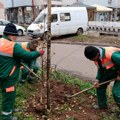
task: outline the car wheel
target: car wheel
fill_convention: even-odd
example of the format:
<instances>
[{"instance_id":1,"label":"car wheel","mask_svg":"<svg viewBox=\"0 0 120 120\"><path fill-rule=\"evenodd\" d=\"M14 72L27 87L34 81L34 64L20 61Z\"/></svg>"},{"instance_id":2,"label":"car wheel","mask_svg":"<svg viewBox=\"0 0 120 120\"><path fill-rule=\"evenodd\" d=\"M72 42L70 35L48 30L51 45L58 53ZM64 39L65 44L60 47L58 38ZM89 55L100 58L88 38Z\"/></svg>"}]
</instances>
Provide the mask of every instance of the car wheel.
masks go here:
<instances>
[{"instance_id":1,"label":"car wheel","mask_svg":"<svg viewBox=\"0 0 120 120\"><path fill-rule=\"evenodd\" d=\"M77 33L77 35L82 35L83 33L83 29L82 28L78 28Z\"/></svg>"},{"instance_id":2,"label":"car wheel","mask_svg":"<svg viewBox=\"0 0 120 120\"><path fill-rule=\"evenodd\" d=\"M18 36L22 36L23 35L23 31L21 30L16 31L18 32Z\"/></svg>"}]
</instances>

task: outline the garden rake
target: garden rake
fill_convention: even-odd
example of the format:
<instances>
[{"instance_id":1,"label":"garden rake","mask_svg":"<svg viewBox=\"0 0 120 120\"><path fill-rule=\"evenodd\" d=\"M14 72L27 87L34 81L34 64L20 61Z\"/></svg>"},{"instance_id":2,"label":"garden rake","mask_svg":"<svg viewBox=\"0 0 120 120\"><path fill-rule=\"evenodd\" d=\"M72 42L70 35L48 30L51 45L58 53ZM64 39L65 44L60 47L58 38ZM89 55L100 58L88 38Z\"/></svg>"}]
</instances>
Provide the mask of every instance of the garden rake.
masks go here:
<instances>
[{"instance_id":1,"label":"garden rake","mask_svg":"<svg viewBox=\"0 0 120 120\"><path fill-rule=\"evenodd\" d=\"M23 63L21 61L21 65L22 65L31 73L37 78L41 80L41 77L40 77L27 66Z\"/></svg>"},{"instance_id":2,"label":"garden rake","mask_svg":"<svg viewBox=\"0 0 120 120\"><path fill-rule=\"evenodd\" d=\"M89 87L91 88L87 88L83 90L72 95L67 95L66 94L67 98L71 98L83 93L91 89L96 88L93 86ZM112 79L101 83L99 83L99 86L109 83L116 80L117 79Z\"/></svg>"}]
</instances>

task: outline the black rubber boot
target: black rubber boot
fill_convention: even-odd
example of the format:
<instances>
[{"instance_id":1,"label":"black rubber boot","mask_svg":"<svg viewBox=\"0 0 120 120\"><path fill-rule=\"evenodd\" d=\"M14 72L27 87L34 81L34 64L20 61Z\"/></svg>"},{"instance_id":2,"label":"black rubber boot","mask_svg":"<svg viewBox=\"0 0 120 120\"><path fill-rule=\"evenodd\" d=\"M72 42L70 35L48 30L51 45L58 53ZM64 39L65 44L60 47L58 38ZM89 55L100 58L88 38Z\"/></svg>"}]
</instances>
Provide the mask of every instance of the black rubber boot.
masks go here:
<instances>
[{"instance_id":1,"label":"black rubber boot","mask_svg":"<svg viewBox=\"0 0 120 120\"><path fill-rule=\"evenodd\" d=\"M101 107L98 106L98 104L94 104L93 107L94 109L99 110L99 109L104 110L108 109L108 107L107 106Z\"/></svg>"}]
</instances>

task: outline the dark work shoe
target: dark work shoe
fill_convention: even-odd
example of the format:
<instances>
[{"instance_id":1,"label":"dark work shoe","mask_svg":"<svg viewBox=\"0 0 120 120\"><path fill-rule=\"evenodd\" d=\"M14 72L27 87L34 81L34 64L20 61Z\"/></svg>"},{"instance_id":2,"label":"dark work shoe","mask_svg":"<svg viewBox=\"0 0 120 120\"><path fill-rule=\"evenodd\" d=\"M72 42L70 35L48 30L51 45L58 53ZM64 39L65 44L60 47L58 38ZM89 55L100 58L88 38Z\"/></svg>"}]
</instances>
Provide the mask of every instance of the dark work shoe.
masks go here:
<instances>
[{"instance_id":1,"label":"dark work shoe","mask_svg":"<svg viewBox=\"0 0 120 120\"><path fill-rule=\"evenodd\" d=\"M120 120L120 112L117 112L116 114L117 118L119 118Z\"/></svg>"},{"instance_id":2,"label":"dark work shoe","mask_svg":"<svg viewBox=\"0 0 120 120\"><path fill-rule=\"evenodd\" d=\"M99 109L99 107L96 103L95 105L93 105L94 110L95 109Z\"/></svg>"},{"instance_id":3,"label":"dark work shoe","mask_svg":"<svg viewBox=\"0 0 120 120\"><path fill-rule=\"evenodd\" d=\"M97 110L101 109L99 110L104 110L108 108L107 106L101 107L98 106L98 104L94 104L93 107L93 108Z\"/></svg>"},{"instance_id":4,"label":"dark work shoe","mask_svg":"<svg viewBox=\"0 0 120 120\"><path fill-rule=\"evenodd\" d=\"M33 84L33 81L28 80L29 85L30 84Z\"/></svg>"},{"instance_id":5,"label":"dark work shoe","mask_svg":"<svg viewBox=\"0 0 120 120\"><path fill-rule=\"evenodd\" d=\"M30 76L28 78L28 83L33 84L34 79L32 78L34 77Z\"/></svg>"},{"instance_id":6,"label":"dark work shoe","mask_svg":"<svg viewBox=\"0 0 120 120\"><path fill-rule=\"evenodd\" d=\"M10 120L18 120L18 118L16 117L11 117Z\"/></svg>"},{"instance_id":7,"label":"dark work shoe","mask_svg":"<svg viewBox=\"0 0 120 120\"><path fill-rule=\"evenodd\" d=\"M15 112L20 112L20 109L18 108L16 108L12 111Z\"/></svg>"},{"instance_id":8,"label":"dark work shoe","mask_svg":"<svg viewBox=\"0 0 120 120\"><path fill-rule=\"evenodd\" d=\"M22 79L18 82L20 82L20 84L24 84L26 80L24 79Z\"/></svg>"}]
</instances>

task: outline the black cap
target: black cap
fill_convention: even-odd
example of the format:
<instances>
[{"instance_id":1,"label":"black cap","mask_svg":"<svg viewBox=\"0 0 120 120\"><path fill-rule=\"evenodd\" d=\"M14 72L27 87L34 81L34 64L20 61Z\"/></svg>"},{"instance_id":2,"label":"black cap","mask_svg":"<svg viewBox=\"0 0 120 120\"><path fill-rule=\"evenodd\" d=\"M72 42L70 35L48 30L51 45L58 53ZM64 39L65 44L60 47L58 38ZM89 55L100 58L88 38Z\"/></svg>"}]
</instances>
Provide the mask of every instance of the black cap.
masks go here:
<instances>
[{"instance_id":1,"label":"black cap","mask_svg":"<svg viewBox=\"0 0 120 120\"><path fill-rule=\"evenodd\" d=\"M91 59L95 57L96 57L96 56L99 51L99 49L93 46L87 46L84 51L84 54L86 58Z\"/></svg>"},{"instance_id":2,"label":"black cap","mask_svg":"<svg viewBox=\"0 0 120 120\"><path fill-rule=\"evenodd\" d=\"M3 33L5 36L5 34L9 35L18 36L18 33L16 27L13 23L8 23L5 28Z\"/></svg>"}]
</instances>

